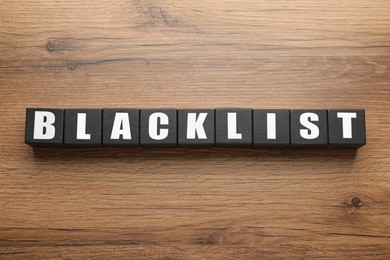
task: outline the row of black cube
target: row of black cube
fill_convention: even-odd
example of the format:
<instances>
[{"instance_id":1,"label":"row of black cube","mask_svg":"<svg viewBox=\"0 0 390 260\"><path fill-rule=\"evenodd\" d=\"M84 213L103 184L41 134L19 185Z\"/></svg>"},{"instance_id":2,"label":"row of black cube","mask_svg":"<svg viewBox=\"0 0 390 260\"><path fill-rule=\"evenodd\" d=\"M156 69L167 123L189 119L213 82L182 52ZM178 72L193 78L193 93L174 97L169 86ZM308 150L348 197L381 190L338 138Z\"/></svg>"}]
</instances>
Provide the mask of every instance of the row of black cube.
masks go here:
<instances>
[{"instance_id":1,"label":"row of black cube","mask_svg":"<svg viewBox=\"0 0 390 260\"><path fill-rule=\"evenodd\" d=\"M209 109L122 109L118 108L100 109L68 109L28 108L26 112L26 129L25 142L30 145L37 146L79 146L90 147L103 146L154 147L189 147L194 146L205 147L209 146L226 147L277 147L282 148L289 147L316 148L323 147L358 148L366 143L365 124L365 115L364 110L358 109L323 110L315 109L297 109L293 110L281 109L247 109L243 108ZM112 139L114 119L118 113L122 114L127 113L132 138L122 136ZM187 132L188 114L198 117L202 113L207 113L202 124L203 138L199 138L199 134L188 138ZM343 122L338 113L353 113L354 117L350 120L352 129L352 136L345 138L343 134ZM268 114L272 114L276 135L271 138L267 134ZM44 127L37 130L35 124L37 119L41 120L43 125L51 124L50 129ZM305 138L301 135L310 135L312 130L319 130L317 138ZM302 124L302 117L310 114L312 122L306 123L306 127ZM52 138L44 139L45 131L56 131ZM165 138L152 138L150 134L150 127L159 136ZM88 138L78 139L77 132L78 126L80 131ZM232 136L228 137L228 113L230 122ZM40 136L33 131L41 131ZM124 128L123 121L119 127ZM167 136L159 135L163 132ZM153 122L153 127L148 123ZM41 118L36 118L37 114ZM49 113L50 117L45 116Z\"/></svg>"}]
</instances>

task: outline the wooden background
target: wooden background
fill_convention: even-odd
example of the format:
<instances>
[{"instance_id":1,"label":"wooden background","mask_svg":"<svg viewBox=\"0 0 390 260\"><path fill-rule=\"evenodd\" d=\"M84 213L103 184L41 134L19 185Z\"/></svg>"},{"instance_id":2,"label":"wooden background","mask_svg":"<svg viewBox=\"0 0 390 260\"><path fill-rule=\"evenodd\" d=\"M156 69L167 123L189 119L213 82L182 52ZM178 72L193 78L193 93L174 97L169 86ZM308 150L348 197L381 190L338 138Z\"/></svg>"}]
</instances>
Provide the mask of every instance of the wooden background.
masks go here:
<instances>
[{"instance_id":1,"label":"wooden background","mask_svg":"<svg viewBox=\"0 0 390 260\"><path fill-rule=\"evenodd\" d=\"M386 0L323 1L193 0L88 0L48 1L0 0L0 259L113 259L390 259L390 2ZM92 108L115 107L152 107L202 108L231 107L277 108L366 108L367 145L359 150L277 150L213 149L202 150L178 149L34 149L24 144L24 121L26 107Z\"/></svg>"}]
</instances>

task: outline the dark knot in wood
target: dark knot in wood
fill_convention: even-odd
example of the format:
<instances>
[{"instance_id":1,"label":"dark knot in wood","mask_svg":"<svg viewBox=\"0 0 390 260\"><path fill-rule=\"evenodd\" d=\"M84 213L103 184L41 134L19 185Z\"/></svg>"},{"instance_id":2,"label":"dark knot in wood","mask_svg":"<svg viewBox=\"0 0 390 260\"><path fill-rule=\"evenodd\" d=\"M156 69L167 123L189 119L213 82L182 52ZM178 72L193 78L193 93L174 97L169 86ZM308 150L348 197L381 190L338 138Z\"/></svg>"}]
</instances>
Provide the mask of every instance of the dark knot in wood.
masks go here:
<instances>
[{"instance_id":1,"label":"dark knot in wood","mask_svg":"<svg viewBox=\"0 0 390 260\"><path fill-rule=\"evenodd\" d=\"M362 206L362 202L360 198L356 197L355 196L352 200L352 205L355 207L360 207Z\"/></svg>"}]
</instances>

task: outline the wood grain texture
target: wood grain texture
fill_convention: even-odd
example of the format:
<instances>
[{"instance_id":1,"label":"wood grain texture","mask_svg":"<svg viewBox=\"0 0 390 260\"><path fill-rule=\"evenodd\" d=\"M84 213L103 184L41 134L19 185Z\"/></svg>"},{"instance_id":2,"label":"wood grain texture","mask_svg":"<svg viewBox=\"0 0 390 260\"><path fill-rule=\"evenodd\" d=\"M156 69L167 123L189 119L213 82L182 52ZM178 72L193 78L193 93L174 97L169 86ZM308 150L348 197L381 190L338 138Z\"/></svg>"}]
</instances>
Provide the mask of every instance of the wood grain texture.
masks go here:
<instances>
[{"instance_id":1,"label":"wood grain texture","mask_svg":"<svg viewBox=\"0 0 390 260\"><path fill-rule=\"evenodd\" d=\"M245 0L238 1L176 0L159 1L119 0L69 1L2 0L0 6L0 259L7 259L351 259L390 259L390 4L389 0L269 1ZM357 151L345 150L307 150L161 149L33 149L24 144L25 107L141 107L215 108L226 107L263 108L366 108L367 145Z\"/></svg>"}]
</instances>

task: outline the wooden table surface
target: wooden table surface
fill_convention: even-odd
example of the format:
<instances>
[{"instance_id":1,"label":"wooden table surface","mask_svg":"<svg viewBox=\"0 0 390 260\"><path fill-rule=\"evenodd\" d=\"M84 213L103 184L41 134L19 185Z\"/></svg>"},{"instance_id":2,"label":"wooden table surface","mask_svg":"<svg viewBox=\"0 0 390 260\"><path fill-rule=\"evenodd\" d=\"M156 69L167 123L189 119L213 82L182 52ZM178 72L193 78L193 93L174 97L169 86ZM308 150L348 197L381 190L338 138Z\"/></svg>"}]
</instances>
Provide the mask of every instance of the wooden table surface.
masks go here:
<instances>
[{"instance_id":1,"label":"wooden table surface","mask_svg":"<svg viewBox=\"0 0 390 260\"><path fill-rule=\"evenodd\" d=\"M45 1L1 0L0 8L0 259L7 259L343 259L390 259L390 2L386 0L327 1L189 0L146 1L132 0ZM270 108L366 108L367 145L357 151L351 150L145 149L34 149L24 144L24 121L26 107L92 108L117 107L153 108L158 107L199 108L234 107Z\"/></svg>"}]
</instances>

